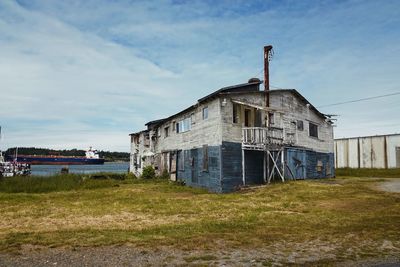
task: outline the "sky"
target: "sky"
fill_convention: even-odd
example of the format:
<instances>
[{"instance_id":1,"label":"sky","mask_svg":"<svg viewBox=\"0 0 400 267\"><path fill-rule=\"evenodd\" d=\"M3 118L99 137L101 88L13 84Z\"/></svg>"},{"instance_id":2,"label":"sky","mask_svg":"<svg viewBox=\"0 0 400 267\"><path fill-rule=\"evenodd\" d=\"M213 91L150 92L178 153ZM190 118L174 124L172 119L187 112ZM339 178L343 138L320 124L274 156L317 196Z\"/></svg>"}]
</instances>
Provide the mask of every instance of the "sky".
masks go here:
<instances>
[{"instance_id":1,"label":"sky","mask_svg":"<svg viewBox=\"0 0 400 267\"><path fill-rule=\"evenodd\" d=\"M263 77L263 46L270 44L274 46L274 56L270 64L271 88L295 88L316 107L356 99L400 92L400 4L398 0L370 1L295 1L250 1L246 0L216 1L184 1L72 0L64 1L42 0L1 0L0 5L0 123L2 129L0 148L31 146L64 149L74 148L85 149L91 146L97 149L115 151L130 151L129 133L143 130L147 121L167 117L193 104L200 98L222 87L243 83L252 77ZM396 133L400 133L400 94L389 97L337 106L321 107L320 112L338 115L335 130L335 137L344 137Z\"/></svg>"}]
</instances>

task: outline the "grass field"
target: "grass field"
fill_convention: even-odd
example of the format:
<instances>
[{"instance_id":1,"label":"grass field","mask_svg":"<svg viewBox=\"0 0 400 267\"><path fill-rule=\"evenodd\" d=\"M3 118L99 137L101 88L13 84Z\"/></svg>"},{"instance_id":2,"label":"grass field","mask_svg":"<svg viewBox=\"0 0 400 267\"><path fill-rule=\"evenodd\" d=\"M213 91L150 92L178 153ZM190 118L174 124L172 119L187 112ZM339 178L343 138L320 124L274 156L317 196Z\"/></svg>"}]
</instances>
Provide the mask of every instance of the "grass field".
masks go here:
<instances>
[{"instance_id":1,"label":"grass field","mask_svg":"<svg viewBox=\"0 0 400 267\"><path fill-rule=\"evenodd\" d=\"M170 246L190 250L196 249L213 250L222 246L233 248L246 248L273 247L281 253L288 253L301 246L305 254L309 250L317 250L335 255L337 261L359 257L374 257L394 254L398 256L400 245L400 194L377 191L374 185L384 179L346 177L331 179L299 181L273 184L266 186L246 189L239 192L228 194L212 194L200 189L194 189L174 184L164 180L93 180L89 182L75 177L68 177L77 180L74 185L61 188L54 186L45 190L23 190L17 193L11 181L0 181L0 251L15 251L25 244L38 245L48 247L66 247L99 246L117 244L129 244L142 247L153 248L160 246ZM56 177L54 182L69 184L62 177Z\"/></svg>"},{"instance_id":2,"label":"grass field","mask_svg":"<svg viewBox=\"0 0 400 267\"><path fill-rule=\"evenodd\" d=\"M400 168L388 169L364 168L357 169L353 168L337 168L336 171L336 175L340 176L361 177L377 177L384 178L382 177L391 178L400 178Z\"/></svg>"}]
</instances>

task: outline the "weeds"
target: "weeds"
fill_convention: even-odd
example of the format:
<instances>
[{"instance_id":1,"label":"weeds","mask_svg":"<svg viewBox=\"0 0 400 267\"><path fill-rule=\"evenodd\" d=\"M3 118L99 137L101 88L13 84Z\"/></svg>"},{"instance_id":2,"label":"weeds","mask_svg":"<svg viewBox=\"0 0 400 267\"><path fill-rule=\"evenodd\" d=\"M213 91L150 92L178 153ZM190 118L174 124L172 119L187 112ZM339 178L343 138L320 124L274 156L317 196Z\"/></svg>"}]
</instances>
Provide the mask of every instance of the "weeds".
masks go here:
<instances>
[{"instance_id":1,"label":"weeds","mask_svg":"<svg viewBox=\"0 0 400 267\"><path fill-rule=\"evenodd\" d=\"M92 189L116 186L120 181L125 180L127 175L123 174L99 173L101 174L94 174L85 176L74 174L63 174L51 176L21 176L5 178L0 179L0 192L11 193L44 193L65 191L85 189Z\"/></svg>"},{"instance_id":2,"label":"weeds","mask_svg":"<svg viewBox=\"0 0 400 267\"><path fill-rule=\"evenodd\" d=\"M393 178L400 178L400 168L394 169L389 169L363 168L358 169L354 168L337 168L336 171L336 175L339 176L363 177L372 177Z\"/></svg>"}]
</instances>

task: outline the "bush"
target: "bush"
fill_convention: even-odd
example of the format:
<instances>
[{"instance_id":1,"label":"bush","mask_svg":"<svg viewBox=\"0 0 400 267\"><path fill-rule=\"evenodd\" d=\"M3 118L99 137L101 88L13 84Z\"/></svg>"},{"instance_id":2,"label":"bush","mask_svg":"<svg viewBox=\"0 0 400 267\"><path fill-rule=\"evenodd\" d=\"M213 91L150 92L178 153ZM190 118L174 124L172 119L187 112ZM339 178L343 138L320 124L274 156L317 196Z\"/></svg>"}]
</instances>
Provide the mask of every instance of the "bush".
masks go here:
<instances>
[{"instance_id":1,"label":"bush","mask_svg":"<svg viewBox=\"0 0 400 267\"><path fill-rule=\"evenodd\" d=\"M146 179L151 179L155 178L155 171L153 167L154 166L147 166L143 168L143 170L141 178Z\"/></svg>"},{"instance_id":2,"label":"bush","mask_svg":"<svg viewBox=\"0 0 400 267\"><path fill-rule=\"evenodd\" d=\"M160 176L158 177L161 179L169 179L170 176L167 170L164 170Z\"/></svg>"}]
</instances>

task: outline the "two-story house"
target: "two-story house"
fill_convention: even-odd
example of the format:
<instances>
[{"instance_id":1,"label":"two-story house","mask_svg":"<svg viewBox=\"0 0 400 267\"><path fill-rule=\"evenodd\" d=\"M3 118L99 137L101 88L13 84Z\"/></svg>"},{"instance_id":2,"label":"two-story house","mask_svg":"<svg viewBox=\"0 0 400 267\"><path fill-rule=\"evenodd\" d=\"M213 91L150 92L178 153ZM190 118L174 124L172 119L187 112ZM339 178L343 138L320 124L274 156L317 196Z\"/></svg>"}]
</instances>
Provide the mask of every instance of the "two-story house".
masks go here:
<instances>
[{"instance_id":1,"label":"two-story house","mask_svg":"<svg viewBox=\"0 0 400 267\"><path fill-rule=\"evenodd\" d=\"M334 177L333 134L333 124L330 118L320 112L297 91L293 89L287 89L260 91L261 80L253 78L246 83L222 88L200 99L193 105L178 113L163 119L148 122L146 130L131 134L131 148L130 171L137 175L141 174L143 167L153 165L158 173L168 172L172 180L181 180L190 186L203 187L215 192L230 192L244 185L269 183L273 179L277 180Z\"/></svg>"}]
</instances>

